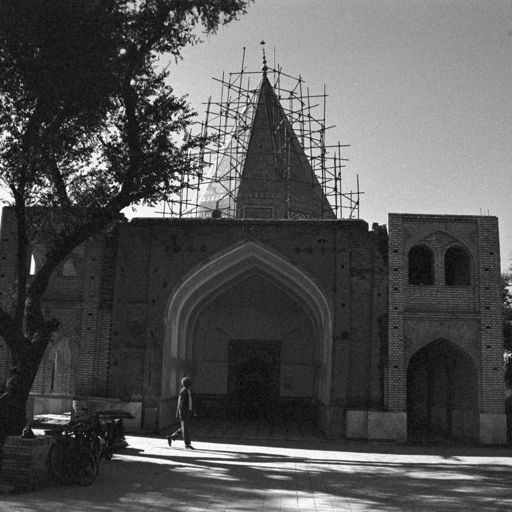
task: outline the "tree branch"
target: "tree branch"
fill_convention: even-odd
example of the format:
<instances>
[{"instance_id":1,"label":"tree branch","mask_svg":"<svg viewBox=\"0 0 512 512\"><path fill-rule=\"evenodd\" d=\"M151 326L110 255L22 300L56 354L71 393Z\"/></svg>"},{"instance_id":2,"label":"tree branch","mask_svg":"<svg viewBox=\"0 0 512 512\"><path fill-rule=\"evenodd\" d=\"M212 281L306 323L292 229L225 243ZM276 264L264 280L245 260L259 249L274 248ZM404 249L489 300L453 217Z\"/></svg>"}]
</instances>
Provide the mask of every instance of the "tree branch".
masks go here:
<instances>
[{"instance_id":1,"label":"tree branch","mask_svg":"<svg viewBox=\"0 0 512 512\"><path fill-rule=\"evenodd\" d=\"M0 334L5 341L9 349L11 350L20 348L20 345L26 344L25 348L28 349L29 348L28 343L25 339L18 323L14 321L13 317L7 313L4 309L0 308Z\"/></svg>"},{"instance_id":2,"label":"tree branch","mask_svg":"<svg viewBox=\"0 0 512 512\"><path fill-rule=\"evenodd\" d=\"M17 194L15 197L15 212L17 224L17 256L16 267L17 271L16 290L16 303L15 307L14 320L21 332L23 321L24 307L26 296L26 291L28 268L27 269L29 256L28 251L28 246L26 210L25 200Z\"/></svg>"},{"instance_id":3,"label":"tree branch","mask_svg":"<svg viewBox=\"0 0 512 512\"><path fill-rule=\"evenodd\" d=\"M140 170L140 166L142 158L142 148L140 138L140 129L136 111L137 101L137 94L132 85L127 83L123 89L122 94L122 98L125 109L126 117L126 122L125 126L126 132L126 143L128 147L129 160L128 169L125 175L120 192L117 196L121 199L128 196L135 188L136 184L136 177Z\"/></svg>"},{"instance_id":4,"label":"tree branch","mask_svg":"<svg viewBox=\"0 0 512 512\"><path fill-rule=\"evenodd\" d=\"M67 209L71 208L71 202L68 195L65 183L63 179L62 174L59 169L56 160L54 156L47 159L47 164L55 187L56 193L60 203L63 208Z\"/></svg>"}]
</instances>

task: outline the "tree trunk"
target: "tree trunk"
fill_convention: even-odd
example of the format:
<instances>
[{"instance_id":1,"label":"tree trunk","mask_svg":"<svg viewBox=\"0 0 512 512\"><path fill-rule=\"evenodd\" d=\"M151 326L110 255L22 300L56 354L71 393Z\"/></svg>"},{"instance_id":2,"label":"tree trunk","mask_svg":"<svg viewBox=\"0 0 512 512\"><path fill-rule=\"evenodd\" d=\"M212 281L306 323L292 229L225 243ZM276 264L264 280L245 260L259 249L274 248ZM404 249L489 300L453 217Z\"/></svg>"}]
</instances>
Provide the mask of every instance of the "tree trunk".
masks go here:
<instances>
[{"instance_id":1,"label":"tree trunk","mask_svg":"<svg viewBox=\"0 0 512 512\"><path fill-rule=\"evenodd\" d=\"M26 423L26 404L41 361L45 350L32 348L31 346L31 350L11 350L11 357L9 375L4 393L0 397L0 447L4 443L6 436L13 435L20 435Z\"/></svg>"}]
</instances>

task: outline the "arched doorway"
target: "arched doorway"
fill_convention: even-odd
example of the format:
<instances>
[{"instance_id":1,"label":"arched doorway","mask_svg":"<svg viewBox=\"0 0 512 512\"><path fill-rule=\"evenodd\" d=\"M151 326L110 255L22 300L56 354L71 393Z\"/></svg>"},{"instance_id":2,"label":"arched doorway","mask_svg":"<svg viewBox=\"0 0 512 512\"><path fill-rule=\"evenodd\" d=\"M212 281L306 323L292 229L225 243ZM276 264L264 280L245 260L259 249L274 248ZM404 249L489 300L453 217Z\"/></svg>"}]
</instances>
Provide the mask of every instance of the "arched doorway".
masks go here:
<instances>
[{"instance_id":1,"label":"arched doorway","mask_svg":"<svg viewBox=\"0 0 512 512\"><path fill-rule=\"evenodd\" d=\"M280 370L281 346L280 342L251 340L231 340L229 348L229 358L227 396L230 402L234 417L245 420L260 419L272 419L276 413L280 396Z\"/></svg>"},{"instance_id":2,"label":"arched doorway","mask_svg":"<svg viewBox=\"0 0 512 512\"><path fill-rule=\"evenodd\" d=\"M474 363L468 355L454 344L444 339L440 339L430 343L415 353L409 361L407 372L407 412L409 437L414 436L469 438L473 439L478 437L478 374Z\"/></svg>"},{"instance_id":3,"label":"arched doorway","mask_svg":"<svg viewBox=\"0 0 512 512\"><path fill-rule=\"evenodd\" d=\"M274 282L258 270L253 270L245 275L241 275L213 297L208 297L196 307L191 320L192 365L195 376L195 392L208 402L210 412L228 409L229 415L241 419L278 419L279 412L285 409L293 410L303 405L309 409L316 408L320 390L320 376L318 370L322 354L319 334L314 322L302 303L287 289Z\"/></svg>"},{"instance_id":4,"label":"arched doorway","mask_svg":"<svg viewBox=\"0 0 512 512\"><path fill-rule=\"evenodd\" d=\"M259 243L243 242L188 273L171 295L166 320L162 373L162 398L175 396L179 379L186 373L196 372L195 392L229 395L228 383L237 382L236 377L229 376L230 342L275 343L281 347L280 385L274 387L286 394L290 390L297 395L301 393L328 407L330 398L332 327L331 307L317 284L306 274L278 254ZM257 362L249 356L239 362L250 366L244 369L254 375L264 373L265 360ZM313 386L305 392L297 387L303 382L305 387L313 382ZM237 395L246 384L239 378L238 387ZM292 367L307 366L305 374Z\"/></svg>"}]
</instances>

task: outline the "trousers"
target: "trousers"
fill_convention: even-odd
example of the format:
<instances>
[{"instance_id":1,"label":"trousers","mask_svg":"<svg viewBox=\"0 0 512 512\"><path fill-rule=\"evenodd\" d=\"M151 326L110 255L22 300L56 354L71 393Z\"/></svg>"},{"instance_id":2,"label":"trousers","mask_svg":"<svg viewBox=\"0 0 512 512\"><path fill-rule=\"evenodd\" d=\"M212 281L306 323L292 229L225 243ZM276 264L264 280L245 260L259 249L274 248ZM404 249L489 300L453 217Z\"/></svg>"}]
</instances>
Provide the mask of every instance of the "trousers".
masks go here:
<instances>
[{"instance_id":1,"label":"trousers","mask_svg":"<svg viewBox=\"0 0 512 512\"><path fill-rule=\"evenodd\" d=\"M192 445L191 444L190 430L190 426L189 419L182 419L184 418L180 419L180 428L178 429L171 435L172 439L176 439L177 437L181 435L183 439L186 446Z\"/></svg>"}]
</instances>

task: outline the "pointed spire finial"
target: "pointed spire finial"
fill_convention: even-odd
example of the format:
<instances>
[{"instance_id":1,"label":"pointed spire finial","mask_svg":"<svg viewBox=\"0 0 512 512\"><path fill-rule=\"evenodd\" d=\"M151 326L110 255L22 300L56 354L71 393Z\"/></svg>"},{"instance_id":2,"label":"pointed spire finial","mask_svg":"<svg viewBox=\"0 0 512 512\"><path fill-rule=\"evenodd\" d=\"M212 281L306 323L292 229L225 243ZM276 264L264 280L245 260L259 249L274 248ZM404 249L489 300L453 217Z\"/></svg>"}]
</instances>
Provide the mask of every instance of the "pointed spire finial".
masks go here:
<instances>
[{"instance_id":1,"label":"pointed spire finial","mask_svg":"<svg viewBox=\"0 0 512 512\"><path fill-rule=\"evenodd\" d=\"M263 62L262 69L264 76L266 76L268 70L265 52L265 41L261 40L260 45L262 45L263 58Z\"/></svg>"}]
</instances>

